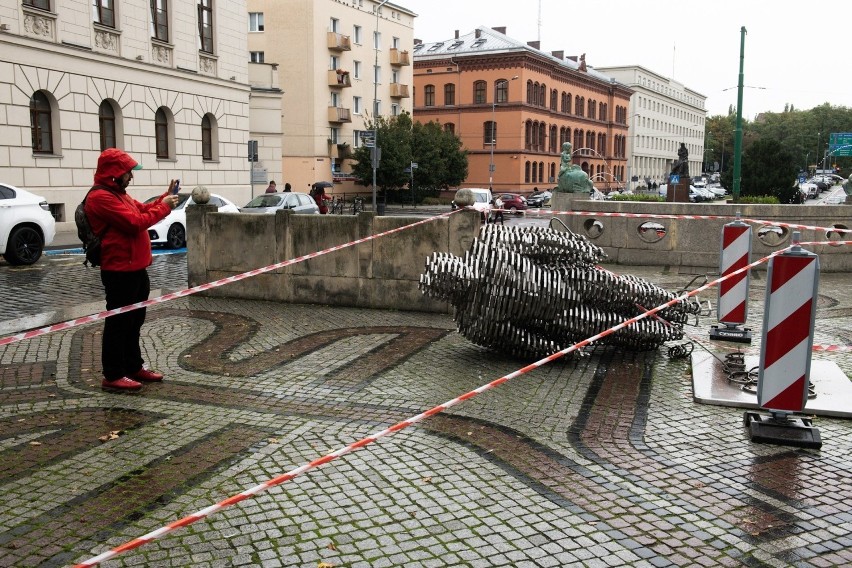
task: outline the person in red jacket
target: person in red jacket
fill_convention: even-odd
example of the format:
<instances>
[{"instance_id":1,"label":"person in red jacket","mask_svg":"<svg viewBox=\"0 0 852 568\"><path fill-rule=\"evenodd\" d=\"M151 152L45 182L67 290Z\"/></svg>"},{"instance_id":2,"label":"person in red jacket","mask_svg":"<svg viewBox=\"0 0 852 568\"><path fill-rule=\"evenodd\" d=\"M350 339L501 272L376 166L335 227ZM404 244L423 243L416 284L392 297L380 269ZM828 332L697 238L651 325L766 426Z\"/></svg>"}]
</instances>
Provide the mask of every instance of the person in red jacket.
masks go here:
<instances>
[{"instance_id":1,"label":"person in red jacket","mask_svg":"<svg viewBox=\"0 0 852 568\"><path fill-rule=\"evenodd\" d=\"M148 299L150 284L146 268L153 262L148 228L166 217L178 202L178 197L171 194L176 180L171 181L168 191L157 200L150 203L140 203L127 194L126 189L133 178L133 171L142 168L130 155L116 148L109 148L100 154L94 178L93 190L88 194L84 208L93 232L101 237L101 259L100 274L106 297L106 306L108 310L133 304ZM102 338L103 389L117 391L138 391L143 387L140 381L151 382L162 381L164 375L145 369L140 346L140 331L145 319L145 307L106 318Z\"/></svg>"}]
</instances>

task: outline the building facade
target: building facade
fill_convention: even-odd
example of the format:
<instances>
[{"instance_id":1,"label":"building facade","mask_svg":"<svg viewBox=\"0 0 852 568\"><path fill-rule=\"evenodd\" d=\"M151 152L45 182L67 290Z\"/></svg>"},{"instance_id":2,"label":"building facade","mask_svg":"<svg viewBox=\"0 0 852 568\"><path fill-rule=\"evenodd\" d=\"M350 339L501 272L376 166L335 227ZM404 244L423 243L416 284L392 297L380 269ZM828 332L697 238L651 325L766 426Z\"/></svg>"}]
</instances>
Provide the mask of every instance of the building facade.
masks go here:
<instances>
[{"instance_id":1,"label":"building facade","mask_svg":"<svg viewBox=\"0 0 852 568\"><path fill-rule=\"evenodd\" d=\"M131 153L142 165L128 191L140 201L164 191L171 178L180 178L185 189L201 184L238 202L249 198L249 164L246 157L249 123L250 92L246 51L245 0L0 0L0 180L32 191L46 198L61 230L73 229L73 211L91 185L98 155L105 147L119 147Z\"/></svg>"},{"instance_id":2,"label":"building facade","mask_svg":"<svg viewBox=\"0 0 852 568\"><path fill-rule=\"evenodd\" d=\"M563 143L571 142L573 163L581 166L601 190L624 186L626 159L627 118L631 90L587 65L583 57L566 58L563 52L542 52L537 42L522 43L506 35L506 28L480 28L441 42L417 43L414 47L414 119L421 122L436 121L459 136L469 155L469 175L463 187L489 187L502 191L525 191L554 187L557 182Z\"/></svg>"},{"instance_id":3,"label":"building facade","mask_svg":"<svg viewBox=\"0 0 852 568\"><path fill-rule=\"evenodd\" d=\"M249 23L248 46L251 61L278 64L283 90L281 117L283 132L281 164L282 180L301 190L318 181L335 181L334 192L365 191L351 176L350 152L362 143L361 133L367 130L367 123L374 114L388 116L411 110L410 86L412 78L410 52L413 42L414 13L396 4L372 0L248 0Z\"/></svg>"},{"instance_id":4,"label":"building facade","mask_svg":"<svg viewBox=\"0 0 852 568\"><path fill-rule=\"evenodd\" d=\"M634 92L631 98L630 111L630 135L628 141L628 160L631 177L636 179L635 184L651 181L665 182L670 171L672 162L677 159L677 152L681 142L686 145L689 157L689 171L691 176L701 175L704 156L704 142L706 117L705 96L675 81L640 66L601 67L597 69L631 88Z\"/></svg>"}]
</instances>

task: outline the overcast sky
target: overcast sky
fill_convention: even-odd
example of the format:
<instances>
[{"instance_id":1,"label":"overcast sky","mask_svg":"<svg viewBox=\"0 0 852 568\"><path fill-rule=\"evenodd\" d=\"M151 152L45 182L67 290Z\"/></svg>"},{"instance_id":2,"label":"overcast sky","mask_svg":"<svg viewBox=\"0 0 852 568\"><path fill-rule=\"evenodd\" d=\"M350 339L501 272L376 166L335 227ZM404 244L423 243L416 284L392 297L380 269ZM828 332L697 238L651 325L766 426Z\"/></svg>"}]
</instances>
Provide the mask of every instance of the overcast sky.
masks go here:
<instances>
[{"instance_id":1,"label":"overcast sky","mask_svg":"<svg viewBox=\"0 0 852 568\"><path fill-rule=\"evenodd\" d=\"M737 103L741 27L745 27L743 116L751 120L762 111L782 112L787 102L804 111L824 103L852 108L852 0L813 0L809 2L783 2L776 0L719 0L711 1L613 0L585 2L554 0L392 0L416 13L414 37L429 42L451 39L457 28L464 35L480 25L490 27L505 26L509 37L524 42L540 39L542 51L564 50L566 56L585 53L588 66L640 65L665 77L669 77L706 96L707 116L727 113L729 106Z\"/></svg>"}]
</instances>

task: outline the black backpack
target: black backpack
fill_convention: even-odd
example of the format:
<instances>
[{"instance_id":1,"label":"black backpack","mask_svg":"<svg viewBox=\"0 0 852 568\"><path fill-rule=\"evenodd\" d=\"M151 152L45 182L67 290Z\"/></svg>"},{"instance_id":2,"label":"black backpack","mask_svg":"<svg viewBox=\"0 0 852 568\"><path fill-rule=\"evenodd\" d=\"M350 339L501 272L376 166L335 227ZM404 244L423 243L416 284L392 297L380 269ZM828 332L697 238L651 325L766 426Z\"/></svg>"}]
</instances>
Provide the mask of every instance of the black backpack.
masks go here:
<instances>
[{"instance_id":1,"label":"black backpack","mask_svg":"<svg viewBox=\"0 0 852 568\"><path fill-rule=\"evenodd\" d=\"M83 200L77 207L75 211L75 220L78 237L82 243L85 255L84 266L89 266L96 267L101 265L101 241L106 229L99 235L94 233L85 212L85 205L88 194L97 189L110 190L104 186L93 186L87 193Z\"/></svg>"}]
</instances>

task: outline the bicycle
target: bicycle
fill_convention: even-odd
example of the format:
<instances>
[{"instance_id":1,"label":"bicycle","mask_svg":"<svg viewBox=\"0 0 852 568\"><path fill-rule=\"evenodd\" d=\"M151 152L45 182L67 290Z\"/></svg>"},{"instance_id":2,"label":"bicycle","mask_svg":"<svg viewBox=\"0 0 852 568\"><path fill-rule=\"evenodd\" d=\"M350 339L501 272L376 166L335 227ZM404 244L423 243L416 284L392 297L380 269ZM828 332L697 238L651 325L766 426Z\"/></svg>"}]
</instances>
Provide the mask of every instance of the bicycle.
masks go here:
<instances>
[{"instance_id":1,"label":"bicycle","mask_svg":"<svg viewBox=\"0 0 852 568\"><path fill-rule=\"evenodd\" d=\"M344 200L338 197L334 197L331 203L330 209L330 213L339 215L343 213L344 204Z\"/></svg>"},{"instance_id":2,"label":"bicycle","mask_svg":"<svg viewBox=\"0 0 852 568\"><path fill-rule=\"evenodd\" d=\"M352 215L356 215L364 210L364 198L359 196L354 198L352 206Z\"/></svg>"}]
</instances>

